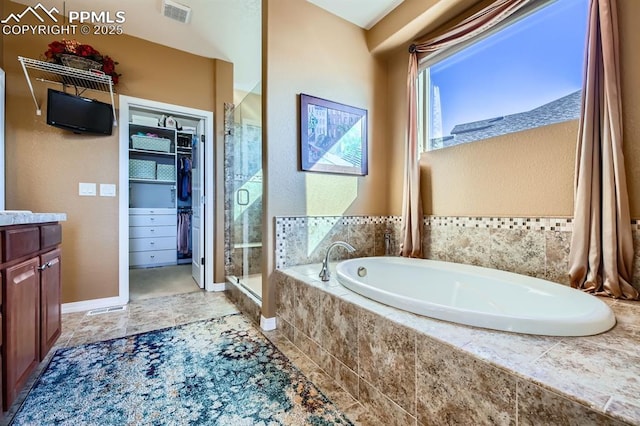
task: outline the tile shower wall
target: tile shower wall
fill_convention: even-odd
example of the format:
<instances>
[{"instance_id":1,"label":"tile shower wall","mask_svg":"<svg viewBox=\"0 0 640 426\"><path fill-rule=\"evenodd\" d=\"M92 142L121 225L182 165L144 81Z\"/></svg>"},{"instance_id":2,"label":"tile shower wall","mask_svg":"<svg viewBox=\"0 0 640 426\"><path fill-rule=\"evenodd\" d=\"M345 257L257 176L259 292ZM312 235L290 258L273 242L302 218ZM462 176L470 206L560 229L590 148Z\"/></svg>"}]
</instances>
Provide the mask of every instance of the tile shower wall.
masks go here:
<instances>
[{"instance_id":1,"label":"tile shower wall","mask_svg":"<svg viewBox=\"0 0 640 426\"><path fill-rule=\"evenodd\" d=\"M504 218L425 216L424 221L423 254L425 258L487 267L542 278L569 286L568 270L572 225L572 218ZM336 240L343 240L353 245L357 250L352 256L337 248L333 255L334 260L352 257L375 256L385 255L384 233L391 233L391 254L398 254L401 240L401 216L309 216L304 217L276 217L276 267L280 269L297 265L321 262L328 246ZM632 220L632 228L635 253L633 279L634 286L640 289L640 220Z\"/></svg>"}]
</instances>

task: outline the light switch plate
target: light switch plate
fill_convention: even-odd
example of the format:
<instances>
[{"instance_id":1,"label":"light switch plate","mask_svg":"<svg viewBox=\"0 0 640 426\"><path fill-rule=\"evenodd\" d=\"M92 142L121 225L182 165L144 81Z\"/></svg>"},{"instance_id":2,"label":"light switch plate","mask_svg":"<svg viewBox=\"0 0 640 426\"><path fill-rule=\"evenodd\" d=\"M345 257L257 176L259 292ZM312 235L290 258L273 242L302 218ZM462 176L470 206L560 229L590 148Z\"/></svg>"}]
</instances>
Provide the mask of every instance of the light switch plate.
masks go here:
<instances>
[{"instance_id":1,"label":"light switch plate","mask_svg":"<svg viewBox=\"0 0 640 426\"><path fill-rule=\"evenodd\" d=\"M105 197L115 197L116 195L116 185L114 184L100 184L100 196Z\"/></svg>"},{"instance_id":2,"label":"light switch plate","mask_svg":"<svg viewBox=\"0 0 640 426\"><path fill-rule=\"evenodd\" d=\"M79 183L79 195L82 196L96 196L96 183L81 183L83 182Z\"/></svg>"}]
</instances>

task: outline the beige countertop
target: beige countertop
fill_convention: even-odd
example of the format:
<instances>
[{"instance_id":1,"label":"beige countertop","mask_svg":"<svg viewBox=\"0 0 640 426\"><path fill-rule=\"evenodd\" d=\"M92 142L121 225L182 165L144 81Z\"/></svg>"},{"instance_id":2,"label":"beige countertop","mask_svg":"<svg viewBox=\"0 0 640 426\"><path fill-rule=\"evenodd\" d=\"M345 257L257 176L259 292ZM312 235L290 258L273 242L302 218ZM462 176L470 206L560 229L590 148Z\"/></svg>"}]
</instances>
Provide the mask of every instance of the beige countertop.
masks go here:
<instances>
[{"instance_id":1,"label":"beige countertop","mask_svg":"<svg viewBox=\"0 0 640 426\"><path fill-rule=\"evenodd\" d=\"M67 221L67 215L64 213L35 213L30 211L18 210L4 210L0 212L0 226L16 225L23 224L34 224L52 222Z\"/></svg>"}]
</instances>

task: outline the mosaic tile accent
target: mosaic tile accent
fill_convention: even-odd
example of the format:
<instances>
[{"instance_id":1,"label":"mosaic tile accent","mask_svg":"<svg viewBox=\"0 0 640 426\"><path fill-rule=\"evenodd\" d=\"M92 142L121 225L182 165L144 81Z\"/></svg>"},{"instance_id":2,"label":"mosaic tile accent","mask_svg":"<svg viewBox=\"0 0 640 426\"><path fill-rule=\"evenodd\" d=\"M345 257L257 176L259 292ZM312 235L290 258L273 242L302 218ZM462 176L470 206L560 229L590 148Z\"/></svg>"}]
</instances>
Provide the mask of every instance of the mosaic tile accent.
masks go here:
<instances>
[{"instance_id":1,"label":"mosaic tile accent","mask_svg":"<svg viewBox=\"0 0 640 426\"><path fill-rule=\"evenodd\" d=\"M429 216L424 218L426 226L449 226L471 228L515 229L532 230L556 230L568 232L572 232L572 219L568 218L522 218L500 217L457 217L435 216Z\"/></svg>"},{"instance_id":2,"label":"mosaic tile accent","mask_svg":"<svg viewBox=\"0 0 640 426\"><path fill-rule=\"evenodd\" d=\"M569 286L568 266L569 252L573 222L572 218L524 218L490 217L424 216L423 257L433 259L493 268L541 278ZM399 254L402 238L402 218L397 216L300 216L300 217L276 217L276 268L281 269L303 264L320 263L329 244L338 240L347 241L359 250L350 256L342 250L332 251L334 261L352 257L394 255ZM633 276L633 285L640 290L640 220L633 219L632 224L635 252ZM385 246L385 233L390 235L389 248Z\"/></svg>"}]
</instances>

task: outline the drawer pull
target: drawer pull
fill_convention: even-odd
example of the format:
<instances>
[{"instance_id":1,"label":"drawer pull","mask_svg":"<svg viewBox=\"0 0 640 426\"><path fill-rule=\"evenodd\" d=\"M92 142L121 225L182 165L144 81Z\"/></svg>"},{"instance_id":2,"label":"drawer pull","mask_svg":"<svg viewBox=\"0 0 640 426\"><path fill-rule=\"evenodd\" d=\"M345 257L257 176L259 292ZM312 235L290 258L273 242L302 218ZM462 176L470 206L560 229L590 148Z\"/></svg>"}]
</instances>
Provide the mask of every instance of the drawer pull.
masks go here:
<instances>
[{"instance_id":1,"label":"drawer pull","mask_svg":"<svg viewBox=\"0 0 640 426\"><path fill-rule=\"evenodd\" d=\"M155 243L156 242L152 241L151 240L150 245L154 245Z\"/></svg>"}]
</instances>

